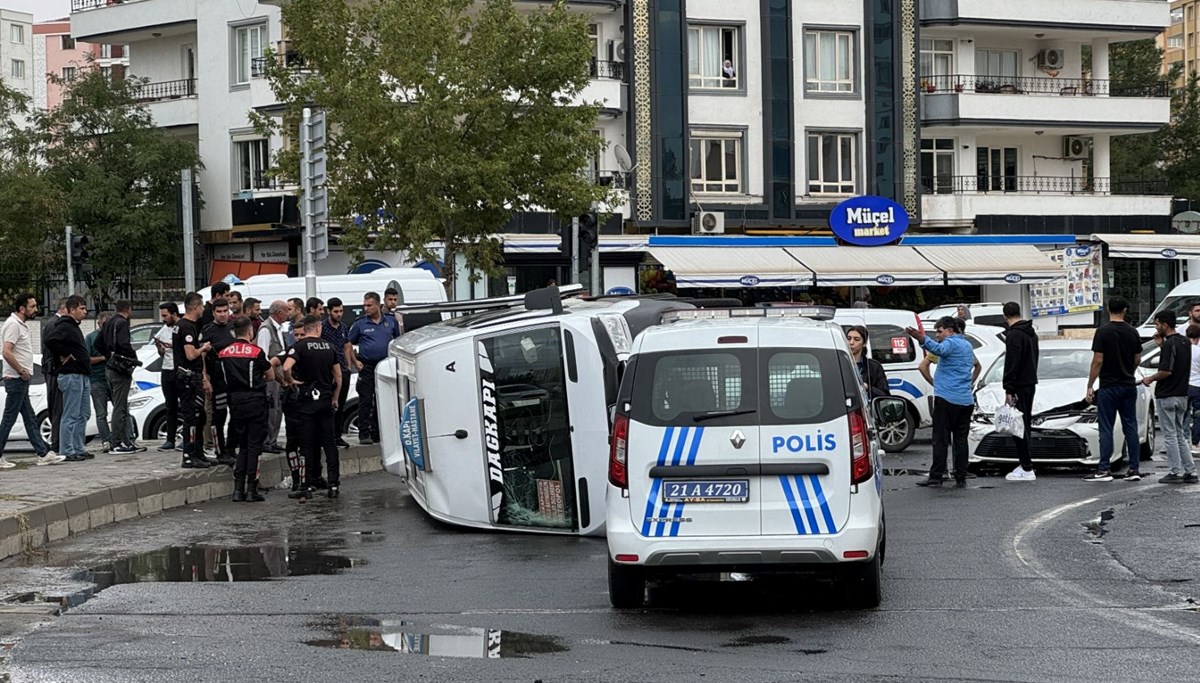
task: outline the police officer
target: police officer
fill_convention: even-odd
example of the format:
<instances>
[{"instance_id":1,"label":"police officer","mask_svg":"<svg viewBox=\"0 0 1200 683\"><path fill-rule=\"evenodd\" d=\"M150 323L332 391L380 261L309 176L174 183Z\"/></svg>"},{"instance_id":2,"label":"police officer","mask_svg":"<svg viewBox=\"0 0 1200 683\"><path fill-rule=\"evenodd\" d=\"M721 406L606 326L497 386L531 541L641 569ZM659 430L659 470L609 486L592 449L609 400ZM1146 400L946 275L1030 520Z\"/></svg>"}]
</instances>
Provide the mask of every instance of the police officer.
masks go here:
<instances>
[{"instance_id":1,"label":"police officer","mask_svg":"<svg viewBox=\"0 0 1200 683\"><path fill-rule=\"evenodd\" d=\"M268 409L266 382L274 380L274 371L263 350L252 343L253 325L248 318L240 317L231 325L235 339L218 353L219 372L227 392L228 407L232 418L231 435L237 435L238 443L232 445L238 449L234 471L234 502L261 502L266 499L259 493L256 475L259 460L265 440ZM214 303L214 319L219 319L219 308ZM247 489L247 477L251 480Z\"/></svg>"},{"instance_id":2,"label":"police officer","mask_svg":"<svg viewBox=\"0 0 1200 683\"><path fill-rule=\"evenodd\" d=\"M233 465L237 462L228 445L224 434L228 413L228 396L219 358L219 353L236 341L233 328L230 322L230 311L228 301L222 297L212 301L211 306L213 321L201 331L201 341L208 344L211 350L205 354L205 372L207 381L204 387L206 394L211 396L212 406L211 441L216 451L218 464ZM236 438L231 443L239 442Z\"/></svg>"},{"instance_id":3,"label":"police officer","mask_svg":"<svg viewBox=\"0 0 1200 683\"><path fill-rule=\"evenodd\" d=\"M210 466L203 453L204 403L203 382L204 369L203 354L212 346L200 340L200 329L198 323L204 309L203 297L195 292L190 292L185 299L185 315L178 321L173 340L173 352L176 369L177 394L179 399L180 420L183 427L182 443L183 449L182 468L206 468Z\"/></svg>"},{"instance_id":4,"label":"police officer","mask_svg":"<svg viewBox=\"0 0 1200 683\"><path fill-rule=\"evenodd\" d=\"M286 434L284 452L291 476L291 491L287 496L292 499L299 499L303 502L308 496L308 488L327 488L327 484L320 480L320 470L313 472L306 471L305 463L300 451L302 417L296 412L298 391L296 387L286 385L281 387L280 398L283 418ZM276 376L282 385L283 372L282 367L287 358L288 349L284 348L276 357L271 359L272 365L276 370ZM304 339L304 329L301 327L296 330L296 341Z\"/></svg>"},{"instance_id":5,"label":"police officer","mask_svg":"<svg viewBox=\"0 0 1200 683\"><path fill-rule=\"evenodd\" d=\"M306 472L318 472L320 468L320 449L324 449L328 474L328 498L337 498L339 494L339 456L335 438L333 420L342 379L339 359L334 345L320 336L321 319L310 314L302 319L303 336L287 353L283 366L285 383L298 387L296 409L301 421L301 449L305 459ZM311 495L312 488L305 487L304 493Z\"/></svg>"},{"instance_id":6,"label":"police officer","mask_svg":"<svg viewBox=\"0 0 1200 683\"><path fill-rule=\"evenodd\" d=\"M399 326L394 315L384 315L381 309L379 296L375 291L364 294L364 315L356 319L348 334L348 342L359 346L357 359L348 344L345 348L346 359L349 365L359 372L356 386L359 399L358 421L360 444L370 445L379 439L375 393L375 368L378 363L387 358L389 343L400 334Z\"/></svg>"}]
</instances>

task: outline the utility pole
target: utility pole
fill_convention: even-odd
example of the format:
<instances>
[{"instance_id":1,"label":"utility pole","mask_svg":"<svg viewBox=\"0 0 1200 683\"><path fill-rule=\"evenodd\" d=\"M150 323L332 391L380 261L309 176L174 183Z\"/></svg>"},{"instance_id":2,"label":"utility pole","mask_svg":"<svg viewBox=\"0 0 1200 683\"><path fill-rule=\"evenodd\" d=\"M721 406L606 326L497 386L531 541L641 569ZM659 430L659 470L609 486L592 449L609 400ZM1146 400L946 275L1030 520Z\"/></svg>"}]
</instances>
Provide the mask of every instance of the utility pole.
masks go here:
<instances>
[{"instance_id":1,"label":"utility pole","mask_svg":"<svg viewBox=\"0 0 1200 683\"><path fill-rule=\"evenodd\" d=\"M324 112L318 112L314 115L310 108L304 108L300 132L302 159L301 176L304 210L303 258L306 298L316 297L316 282L315 261L328 257L328 234L327 230L328 208L325 184L326 171L325 134L326 121Z\"/></svg>"},{"instance_id":2,"label":"utility pole","mask_svg":"<svg viewBox=\"0 0 1200 683\"><path fill-rule=\"evenodd\" d=\"M196 285L194 232L193 217L193 172L191 168L181 170L182 200L182 222L185 289L188 293L193 291Z\"/></svg>"},{"instance_id":3,"label":"utility pole","mask_svg":"<svg viewBox=\"0 0 1200 683\"><path fill-rule=\"evenodd\" d=\"M74 246L73 239L73 228L68 223L65 227L66 261L67 276L68 286L68 294L75 294L75 281L73 257Z\"/></svg>"},{"instance_id":4,"label":"utility pole","mask_svg":"<svg viewBox=\"0 0 1200 683\"><path fill-rule=\"evenodd\" d=\"M570 275L570 280L569 284L578 284L580 279L579 222L578 216L572 218L571 230L572 234L570 260L571 258Z\"/></svg>"}]
</instances>

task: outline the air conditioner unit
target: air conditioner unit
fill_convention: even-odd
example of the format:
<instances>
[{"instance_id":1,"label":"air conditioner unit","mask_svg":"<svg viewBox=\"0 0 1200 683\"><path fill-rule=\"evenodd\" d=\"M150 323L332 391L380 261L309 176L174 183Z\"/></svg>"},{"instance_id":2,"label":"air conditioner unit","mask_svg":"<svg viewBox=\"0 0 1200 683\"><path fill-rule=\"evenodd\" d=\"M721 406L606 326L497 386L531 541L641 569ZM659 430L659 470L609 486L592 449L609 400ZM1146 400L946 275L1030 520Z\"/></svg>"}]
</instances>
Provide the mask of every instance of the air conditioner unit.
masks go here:
<instances>
[{"instance_id":1,"label":"air conditioner unit","mask_svg":"<svg viewBox=\"0 0 1200 683\"><path fill-rule=\"evenodd\" d=\"M1072 159L1080 159L1087 158L1090 147L1090 141L1087 137L1068 136L1064 136L1064 157Z\"/></svg>"},{"instance_id":2,"label":"air conditioner unit","mask_svg":"<svg viewBox=\"0 0 1200 683\"><path fill-rule=\"evenodd\" d=\"M1065 63L1065 51L1062 49L1046 49L1038 52L1037 59L1037 65L1039 69L1046 70L1059 70L1063 68Z\"/></svg>"},{"instance_id":3,"label":"air conditioner unit","mask_svg":"<svg viewBox=\"0 0 1200 683\"><path fill-rule=\"evenodd\" d=\"M622 62L626 61L626 45L624 41L615 42L614 51L614 61Z\"/></svg>"},{"instance_id":4,"label":"air conditioner unit","mask_svg":"<svg viewBox=\"0 0 1200 683\"><path fill-rule=\"evenodd\" d=\"M725 233L725 217L723 212L701 211L694 214L692 222L692 233L695 235L716 235Z\"/></svg>"}]
</instances>

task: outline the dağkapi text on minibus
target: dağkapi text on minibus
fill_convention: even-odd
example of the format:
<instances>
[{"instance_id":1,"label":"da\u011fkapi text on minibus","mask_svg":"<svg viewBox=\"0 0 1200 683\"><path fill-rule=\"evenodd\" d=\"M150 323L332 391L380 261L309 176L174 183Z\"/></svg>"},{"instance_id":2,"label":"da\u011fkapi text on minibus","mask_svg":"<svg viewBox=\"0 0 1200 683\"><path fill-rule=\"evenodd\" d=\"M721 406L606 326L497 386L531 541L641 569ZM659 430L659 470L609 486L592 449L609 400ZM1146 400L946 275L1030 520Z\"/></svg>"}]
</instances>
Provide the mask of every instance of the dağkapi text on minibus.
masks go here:
<instances>
[{"instance_id":1,"label":"da\u011fkapi text on minibus","mask_svg":"<svg viewBox=\"0 0 1200 683\"><path fill-rule=\"evenodd\" d=\"M845 207L847 224L852 227L853 235L858 238L885 237L889 235L890 228L896 221L894 207L889 207L884 211L873 211L864 207Z\"/></svg>"}]
</instances>

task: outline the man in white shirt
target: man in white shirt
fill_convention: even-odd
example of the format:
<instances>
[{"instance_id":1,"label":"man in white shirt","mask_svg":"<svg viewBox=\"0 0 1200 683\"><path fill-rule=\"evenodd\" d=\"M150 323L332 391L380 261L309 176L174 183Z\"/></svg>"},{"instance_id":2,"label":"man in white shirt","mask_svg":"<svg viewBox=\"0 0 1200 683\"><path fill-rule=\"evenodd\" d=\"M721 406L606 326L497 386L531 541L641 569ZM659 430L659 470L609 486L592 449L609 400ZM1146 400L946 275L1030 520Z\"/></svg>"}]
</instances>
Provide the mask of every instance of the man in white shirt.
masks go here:
<instances>
[{"instance_id":1,"label":"man in white shirt","mask_svg":"<svg viewBox=\"0 0 1200 683\"><path fill-rule=\"evenodd\" d=\"M19 414L22 419L29 440L39 458L36 464L43 465L57 464L66 459L62 455L49 455L49 449L41 436L28 394L34 367L32 338L27 322L37 315L38 305L35 297L31 292L18 295L14 303L13 312L0 330L0 336L2 340L3 378L6 394L2 420L0 420L0 469L14 469L15 464L5 459L4 452L11 431Z\"/></svg>"},{"instance_id":2,"label":"man in white shirt","mask_svg":"<svg viewBox=\"0 0 1200 683\"><path fill-rule=\"evenodd\" d=\"M160 384L166 405L166 440L157 450L164 452L176 450L176 439L178 427L179 403L174 359L173 344L174 336L180 316L178 306L175 302L165 302L159 305L160 319L163 325L152 339L156 349L162 360L160 374Z\"/></svg>"},{"instance_id":3,"label":"man in white shirt","mask_svg":"<svg viewBox=\"0 0 1200 683\"><path fill-rule=\"evenodd\" d=\"M289 305L287 301L278 300L271 302L268 318L260 327L256 340L257 345L266 352L269 359L278 357L287 347L284 334L284 325L288 319ZM267 383L269 406L266 441L263 452L274 453L283 452L278 444L278 440L282 419L281 387L277 381Z\"/></svg>"}]
</instances>

